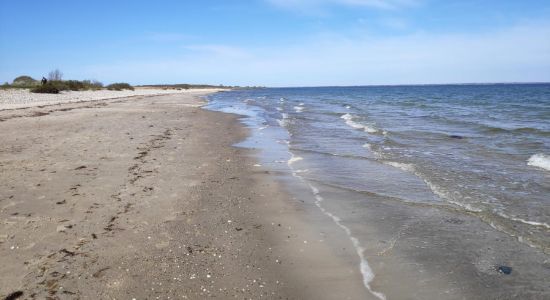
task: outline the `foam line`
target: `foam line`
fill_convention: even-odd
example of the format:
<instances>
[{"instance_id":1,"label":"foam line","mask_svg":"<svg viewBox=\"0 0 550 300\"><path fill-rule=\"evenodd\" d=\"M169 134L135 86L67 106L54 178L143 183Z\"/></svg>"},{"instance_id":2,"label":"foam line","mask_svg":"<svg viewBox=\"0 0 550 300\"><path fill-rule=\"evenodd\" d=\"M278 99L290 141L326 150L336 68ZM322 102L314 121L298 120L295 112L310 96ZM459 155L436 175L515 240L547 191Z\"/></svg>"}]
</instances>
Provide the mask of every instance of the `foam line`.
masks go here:
<instances>
[{"instance_id":1,"label":"foam line","mask_svg":"<svg viewBox=\"0 0 550 300\"><path fill-rule=\"evenodd\" d=\"M288 165L292 172L292 175L308 185L310 188L315 198L315 204L322 212L333 220L340 228L344 230L351 241L360 259L360 269L363 279L363 284L370 293L381 300L386 300L385 294L373 290L370 285L375 276L364 254L365 249L357 238L353 236L350 229L342 223L341 219L337 216L325 209L321 204L324 199L322 198L318 189L310 183L305 181L305 179L301 176L292 167L292 163L298 160L304 159L296 156L292 153L290 151L291 157L288 161Z\"/></svg>"},{"instance_id":2,"label":"foam line","mask_svg":"<svg viewBox=\"0 0 550 300\"><path fill-rule=\"evenodd\" d=\"M527 163L528 165L537 167L550 171L550 156L547 156L539 153L534 155L529 158Z\"/></svg>"}]
</instances>

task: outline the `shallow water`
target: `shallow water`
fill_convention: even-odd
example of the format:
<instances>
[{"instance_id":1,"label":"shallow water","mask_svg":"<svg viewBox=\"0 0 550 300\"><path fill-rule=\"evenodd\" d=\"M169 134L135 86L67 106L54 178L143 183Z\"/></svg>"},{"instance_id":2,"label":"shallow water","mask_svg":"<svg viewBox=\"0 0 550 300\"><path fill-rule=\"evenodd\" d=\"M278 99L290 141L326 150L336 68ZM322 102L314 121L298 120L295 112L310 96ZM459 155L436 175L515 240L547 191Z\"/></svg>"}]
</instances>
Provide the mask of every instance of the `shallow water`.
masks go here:
<instances>
[{"instance_id":1,"label":"shallow water","mask_svg":"<svg viewBox=\"0 0 550 300\"><path fill-rule=\"evenodd\" d=\"M370 254L365 244L382 241L411 225L395 221L388 225L385 218L373 223L372 211L386 207L378 213L389 218L403 207L400 218L422 219L423 226L448 219L450 227L438 232L428 228L407 230L411 236L424 236L427 231L445 241L463 237L462 230L495 232L488 237L506 241L507 255L527 250L529 256L515 262L519 265L530 265L538 259L542 267L534 276L547 276L550 243L550 84L534 84L530 85L480 85L341 87L243 90L216 94L211 97L208 108L248 116L242 120L253 130L253 135L239 146L262 149L262 162L275 169L290 172L298 181L312 188L312 200L348 234L358 249L359 256ZM477 249L492 242L474 233L461 256L466 263L474 259L467 247ZM366 284L370 290L371 272L367 257L364 261ZM366 227L374 225L387 227L375 233L362 233ZM403 257L412 257L415 250L402 248ZM473 272L482 272L480 263Z\"/></svg>"}]
</instances>

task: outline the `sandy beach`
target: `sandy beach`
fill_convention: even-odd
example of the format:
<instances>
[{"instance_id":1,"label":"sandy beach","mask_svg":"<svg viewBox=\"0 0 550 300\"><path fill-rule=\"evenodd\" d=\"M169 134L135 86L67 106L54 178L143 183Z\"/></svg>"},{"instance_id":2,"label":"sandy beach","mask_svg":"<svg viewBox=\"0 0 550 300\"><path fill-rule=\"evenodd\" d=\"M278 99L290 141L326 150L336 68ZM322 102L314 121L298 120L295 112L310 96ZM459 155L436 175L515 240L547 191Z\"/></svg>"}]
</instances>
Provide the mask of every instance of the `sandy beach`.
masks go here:
<instances>
[{"instance_id":1,"label":"sandy beach","mask_svg":"<svg viewBox=\"0 0 550 300\"><path fill-rule=\"evenodd\" d=\"M213 91L182 92L178 94L160 95L148 90L138 96L119 92L110 92L126 98L98 95L93 99L62 95L62 104L54 104L55 100L29 101L21 105L2 96L1 109L33 106L23 109L8 109L0 112L0 221L0 295L2 299L11 295L23 299L202 299L207 298L230 299L376 299L364 287L353 246L334 224L325 221L323 216L305 213L311 205L293 197L275 179L277 175L259 165L251 151L231 146L246 137L247 132L234 115L202 110L203 96ZM326 243L326 235L341 241L336 245Z\"/></svg>"},{"instance_id":2,"label":"sandy beach","mask_svg":"<svg viewBox=\"0 0 550 300\"><path fill-rule=\"evenodd\" d=\"M58 94L30 93L28 89L0 89L0 110L24 108L49 105L93 101L122 98L138 96L151 96L175 94L200 95L219 91L225 89L191 89L187 90L183 89L167 89L145 88L136 87L134 90L125 90L117 91L104 89L93 91L63 91Z\"/></svg>"}]
</instances>

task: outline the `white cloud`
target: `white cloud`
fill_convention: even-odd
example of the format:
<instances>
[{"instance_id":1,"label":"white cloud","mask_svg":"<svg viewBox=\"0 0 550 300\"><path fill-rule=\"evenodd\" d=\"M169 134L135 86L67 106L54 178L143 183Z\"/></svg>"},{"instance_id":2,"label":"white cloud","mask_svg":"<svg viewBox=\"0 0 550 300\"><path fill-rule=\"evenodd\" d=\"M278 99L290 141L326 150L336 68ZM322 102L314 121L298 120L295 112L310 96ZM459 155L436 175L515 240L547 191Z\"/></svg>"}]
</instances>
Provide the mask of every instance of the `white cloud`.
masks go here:
<instances>
[{"instance_id":1,"label":"white cloud","mask_svg":"<svg viewBox=\"0 0 550 300\"><path fill-rule=\"evenodd\" d=\"M124 79L137 83L166 82L200 82L248 85L291 86L435 83L535 81L550 81L550 22L512 27L487 33L441 35L420 33L397 37L376 37L372 36L352 37L337 35L321 35L294 45L281 45L250 48L218 45L202 45L189 46L177 57L148 62L129 62L90 67L85 71L98 78L103 78L107 81Z\"/></svg>"},{"instance_id":2,"label":"white cloud","mask_svg":"<svg viewBox=\"0 0 550 300\"><path fill-rule=\"evenodd\" d=\"M335 5L354 6L367 7L381 9L395 9L399 8L418 4L419 0L266 0L270 3L277 6L290 9L296 9L301 10L308 9L312 9L327 5Z\"/></svg>"}]
</instances>

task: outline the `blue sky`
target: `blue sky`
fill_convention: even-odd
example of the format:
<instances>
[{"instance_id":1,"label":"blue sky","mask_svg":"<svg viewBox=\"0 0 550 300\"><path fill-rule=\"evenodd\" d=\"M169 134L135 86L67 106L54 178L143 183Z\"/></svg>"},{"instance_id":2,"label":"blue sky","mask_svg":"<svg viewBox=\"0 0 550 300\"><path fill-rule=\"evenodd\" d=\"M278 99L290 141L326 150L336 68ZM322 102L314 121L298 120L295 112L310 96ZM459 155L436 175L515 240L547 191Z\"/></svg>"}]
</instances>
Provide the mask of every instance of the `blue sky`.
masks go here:
<instances>
[{"instance_id":1,"label":"blue sky","mask_svg":"<svg viewBox=\"0 0 550 300\"><path fill-rule=\"evenodd\" d=\"M0 82L10 81L22 73L38 78L57 67L70 79L95 79L105 82L125 81L135 84L172 83L199 83L245 85L292 86L395 84L484 82L515 82L550 81L550 0L478 0L299 0L105 1L24 1L0 0Z\"/></svg>"}]
</instances>

